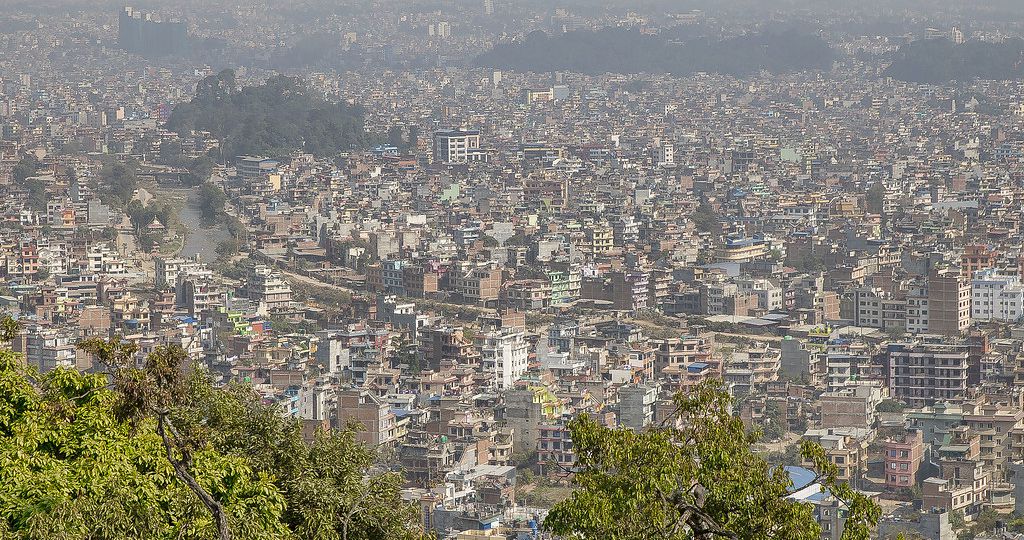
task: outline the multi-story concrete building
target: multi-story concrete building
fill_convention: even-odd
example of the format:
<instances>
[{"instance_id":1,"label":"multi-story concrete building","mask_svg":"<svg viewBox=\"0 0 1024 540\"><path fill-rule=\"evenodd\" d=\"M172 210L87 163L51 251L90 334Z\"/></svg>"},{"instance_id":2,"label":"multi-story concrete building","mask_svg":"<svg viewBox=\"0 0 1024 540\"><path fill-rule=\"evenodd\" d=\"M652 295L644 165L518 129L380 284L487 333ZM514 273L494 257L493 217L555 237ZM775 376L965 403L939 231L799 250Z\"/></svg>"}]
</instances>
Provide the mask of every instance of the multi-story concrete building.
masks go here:
<instances>
[{"instance_id":1,"label":"multi-story concrete building","mask_svg":"<svg viewBox=\"0 0 1024 540\"><path fill-rule=\"evenodd\" d=\"M978 244L974 244L965 246L963 255L961 257L961 274L964 279L971 280L975 278L976 272L983 270L994 268L998 259L998 255L990 246Z\"/></svg>"},{"instance_id":2,"label":"multi-story concrete building","mask_svg":"<svg viewBox=\"0 0 1024 540\"><path fill-rule=\"evenodd\" d=\"M875 426L877 418L876 408L883 399L883 388L872 384L856 384L823 393L819 399L821 411L821 418L820 423L823 428L841 428L846 427L870 429Z\"/></svg>"},{"instance_id":3,"label":"multi-story concrete building","mask_svg":"<svg viewBox=\"0 0 1024 540\"><path fill-rule=\"evenodd\" d=\"M948 442L937 449L935 460L939 467L939 475L925 479L922 487L924 508L945 508L952 512L959 512L969 518L980 512L989 500L991 485L991 472L981 460L981 436L973 432L966 426L959 426L952 430Z\"/></svg>"},{"instance_id":4,"label":"multi-story concrete building","mask_svg":"<svg viewBox=\"0 0 1024 540\"><path fill-rule=\"evenodd\" d=\"M969 327L971 318L971 285L969 280L965 279L957 272L948 270L932 273L928 278L928 332L937 334L955 336L961 335Z\"/></svg>"},{"instance_id":5,"label":"multi-story concrete building","mask_svg":"<svg viewBox=\"0 0 1024 540\"><path fill-rule=\"evenodd\" d=\"M884 356L884 375L892 398L907 402L914 406L930 405L940 401L954 400L965 396L968 388L969 350L965 344L950 343L910 342L890 344Z\"/></svg>"},{"instance_id":6,"label":"multi-story concrete building","mask_svg":"<svg viewBox=\"0 0 1024 540\"><path fill-rule=\"evenodd\" d=\"M533 386L525 388L515 388L504 393L504 422L515 432L514 443L515 450L521 452L528 452L537 450L541 424L555 422L565 411L566 405L565 400L556 396L549 388L542 386Z\"/></svg>"},{"instance_id":7,"label":"multi-story concrete building","mask_svg":"<svg viewBox=\"0 0 1024 540\"><path fill-rule=\"evenodd\" d=\"M468 161L482 160L481 155L481 138L479 130L439 130L434 133L434 161L446 163L464 163Z\"/></svg>"},{"instance_id":8,"label":"multi-story concrete building","mask_svg":"<svg viewBox=\"0 0 1024 540\"><path fill-rule=\"evenodd\" d=\"M479 345L482 369L495 374L495 383L499 389L506 389L511 388L513 384L527 369L529 353L523 330L512 327L489 332L482 335Z\"/></svg>"},{"instance_id":9,"label":"multi-story concrete building","mask_svg":"<svg viewBox=\"0 0 1024 540\"><path fill-rule=\"evenodd\" d=\"M649 426L654 421L655 407L658 400L659 392L658 384L628 384L618 388L619 404L618 422L620 427L624 427L639 431Z\"/></svg>"},{"instance_id":10,"label":"multi-story concrete building","mask_svg":"<svg viewBox=\"0 0 1024 540\"><path fill-rule=\"evenodd\" d=\"M768 383L777 380L780 368L781 355L779 350L770 346L765 342L755 342L747 348L733 352L725 371L725 380L733 385L733 390L738 394L747 394L757 390L764 390Z\"/></svg>"},{"instance_id":11,"label":"multi-story concrete building","mask_svg":"<svg viewBox=\"0 0 1024 540\"><path fill-rule=\"evenodd\" d=\"M898 297L891 292L869 287L861 287L853 291L855 308L854 323L857 326L885 329L893 329L902 330L907 328L906 314L907 310L907 301L905 297Z\"/></svg>"},{"instance_id":12,"label":"multi-story concrete building","mask_svg":"<svg viewBox=\"0 0 1024 540\"><path fill-rule=\"evenodd\" d=\"M859 381L880 379L880 373L876 373L877 367L874 362L873 350L866 342L846 339L830 341L825 350L825 371L824 371L826 391L833 392L842 390L851 384L857 385Z\"/></svg>"},{"instance_id":13,"label":"multi-story concrete building","mask_svg":"<svg viewBox=\"0 0 1024 540\"><path fill-rule=\"evenodd\" d=\"M356 437L359 442L372 446L379 446L393 444L396 439L396 415L392 412L389 404L366 389L356 389L341 389L337 394L337 408L335 418L335 427L342 430L350 423L354 422L362 425L364 429L357 431Z\"/></svg>"},{"instance_id":14,"label":"multi-story concrete building","mask_svg":"<svg viewBox=\"0 0 1024 540\"><path fill-rule=\"evenodd\" d=\"M971 319L976 322L990 321L1013 322L1024 316L1024 288L1018 276L1004 275L993 269L983 269L975 272L971 284Z\"/></svg>"},{"instance_id":15,"label":"multi-story concrete building","mask_svg":"<svg viewBox=\"0 0 1024 540\"><path fill-rule=\"evenodd\" d=\"M918 472L924 458L924 443L922 431L910 430L898 437L887 439L881 443L884 458L885 480L886 487L890 489L909 488L916 485Z\"/></svg>"},{"instance_id":16,"label":"multi-story concrete building","mask_svg":"<svg viewBox=\"0 0 1024 540\"><path fill-rule=\"evenodd\" d=\"M537 460L542 474L564 475L571 471L577 460L574 444L571 438L571 433L564 423L559 422L550 424L545 423L539 426L538 430L537 455Z\"/></svg>"},{"instance_id":17,"label":"multi-story concrete building","mask_svg":"<svg viewBox=\"0 0 1024 540\"><path fill-rule=\"evenodd\" d=\"M606 223L594 223L585 229L588 250L595 255L605 254L614 248L614 229Z\"/></svg>"},{"instance_id":18,"label":"multi-story concrete building","mask_svg":"<svg viewBox=\"0 0 1024 540\"><path fill-rule=\"evenodd\" d=\"M733 263L749 262L760 259L768 255L769 251L767 242L760 238L731 238L727 240L725 245L716 251L715 257L718 262Z\"/></svg>"},{"instance_id":19,"label":"multi-story concrete building","mask_svg":"<svg viewBox=\"0 0 1024 540\"><path fill-rule=\"evenodd\" d=\"M25 364L44 373L59 367L71 369L77 369L76 337L68 332L62 332L56 329L33 326L26 329L12 341L12 350L23 355Z\"/></svg>"},{"instance_id":20,"label":"multi-story concrete building","mask_svg":"<svg viewBox=\"0 0 1024 540\"><path fill-rule=\"evenodd\" d=\"M438 371L443 363L449 363L465 365L477 365L480 360L480 355L470 340L466 338L461 327L442 325L421 327L417 332L417 352L419 356L420 364L423 368Z\"/></svg>"},{"instance_id":21,"label":"multi-story concrete building","mask_svg":"<svg viewBox=\"0 0 1024 540\"><path fill-rule=\"evenodd\" d=\"M736 280L737 289L742 293L755 295L757 298L758 307L769 311L780 310L783 308L783 290L777 284L766 278L745 278Z\"/></svg>"},{"instance_id":22,"label":"multi-story concrete building","mask_svg":"<svg viewBox=\"0 0 1024 540\"><path fill-rule=\"evenodd\" d=\"M494 264L467 264L453 270L450 277L452 290L457 294L467 303L482 305L494 305L499 300L502 282L502 270Z\"/></svg>"},{"instance_id":23,"label":"multi-story concrete building","mask_svg":"<svg viewBox=\"0 0 1024 540\"><path fill-rule=\"evenodd\" d=\"M826 456L837 468L837 479L849 483L853 488L858 488L861 482L861 477L867 466L867 444L864 439L869 430L859 430L851 429L817 429L809 430L804 434L804 438L818 443L824 448Z\"/></svg>"},{"instance_id":24,"label":"multi-story concrete building","mask_svg":"<svg viewBox=\"0 0 1024 540\"><path fill-rule=\"evenodd\" d=\"M611 303L610 308L625 311L636 311L646 309L649 296L649 282L647 273L640 271L612 271L603 276L584 279L581 294L584 299L597 300Z\"/></svg>"},{"instance_id":25,"label":"multi-story concrete building","mask_svg":"<svg viewBox=\"0 0 1024 540\"><path fill-rule=\"evenodd\" d=\"M279 273L266 266L258 265L253 270L246 283L246 296L250 299L263 305L268 312L280 311L291 306L292 300L292 293L290 285Z\"/></svg>"}]
</instances>

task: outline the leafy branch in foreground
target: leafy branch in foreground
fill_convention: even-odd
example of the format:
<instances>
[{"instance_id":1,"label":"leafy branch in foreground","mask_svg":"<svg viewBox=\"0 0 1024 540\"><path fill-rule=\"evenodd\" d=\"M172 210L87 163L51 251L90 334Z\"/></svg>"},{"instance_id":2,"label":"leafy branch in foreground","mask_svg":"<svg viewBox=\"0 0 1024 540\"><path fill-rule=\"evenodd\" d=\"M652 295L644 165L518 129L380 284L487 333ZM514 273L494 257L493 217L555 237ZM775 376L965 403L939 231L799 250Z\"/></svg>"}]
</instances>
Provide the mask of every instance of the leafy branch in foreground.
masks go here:
<instances>
[{"instance_id":1,"label":"leafy branch in foreground","mask_svg":"<svg viewBox=\"0 0 1024 540\"><path fill-rule=\"evenodd\" d=\"M805 486L794 487L784 467L772 467L750 449L761 434L747 432L739 419L730 413L732 400L716 381L709 381L690 394L675 396L677 424L641 432L603 427L586 415L575 418L569 425L578 458L573 477L577 488L569 498L554 506L544 523L546 529L565 538L635 540L654 538L673 540L754 539L816 540L821 534L810 505L788 499L790 493ZM880 509L871 500L836 480L837 468L826 459L822 447L806 441L801 445L804 458L812 462L819 473L811 484L819 482L846 505L848 513L843 540L867 540L869 530L880 518Z\"/></svg>"},{"instance_id":2,"label":"leafy branch in foreground","mask_svg":"<svg viewBox=\"0 0 1024 540\"><path fill-rule=\"evenodd\" d=\"M184 395L186 372L189 358L186 352L178 345L160 347L147 356L142 368L135 367L135 356L138 351L138 345L115 338L109 341L94 338L79 343L81 349L92 354L109 370L118 399L114 411L118 420L133 423L152 417L156 419L156 431L162 441L166 457L178 478L193 492L210 512L216 525L218 536L221 540L230 540L232 536L227 514L222 503L200 484L195 475L194 452L199 449L199 441L185 439L171 420L171 406Z\"/></svg>"},{"instance_id":3,"label":"leafy branch in foreground","mask_svg":"<svg viewBox=\"0 0 1024 540\"><path fill-rule=\"evenodd\" d=\"M277 406L263 403L251 386L240 384L214 388L201 367L189 366L185 352L176 347L161 347L139 364L137 345L115 338L82 342L80 347L96 355L107 372L87 374L60 367L42 375L25 365L19 354L0 346L0 486L0 537L24 540L59 538L69 540L109 539L209 540L226 533L236 540L367 540L379 538L417 540L426 537L417 523L416 507L402 500L400 474L377 470L375 451L358 443L352 430L318 430L311 441L305 439L300 421L282 416ZM20 330L15 320L0 318L0 339L9 342ZM210 508L219 506L223 521Z\"/></svg>"},{"instance_id":4,"label":"leafy branch in foreground","mask_svg":"<svg viewBox=\"0 0 1024 540\"><path fill-rule=\"evenodd\" d=\"M401 474L377 470L375 451L357 442L354 431L318 430L311 441L304 440L301 422L283 416L277 406L263 403L250 384L234 384L214 389L202 368L191 366L184 350L177 346L161 347L148 355L141 368L136 367L137 346L114 338L110 340L88 340L79 344L108 368L113 392L112 409L118 420L132 426L154 424L163 446L163 458L213 517L219 537L257 538L268 533L271 538L293 538L307 540L393 539L416 540L425 536L417 524L416 507L401 500ZM199 454L210 451L242 462L248 474L268 482L267 492L283 501L271 515L260 515L257 509L252 516L237 510L234 494L217 484L204 483L197 471Z\"/></svg>"},{"instance_id":5,"label":"leafy branch in foreground","mask_svg":"<svg viewBox=\"0 0 1024 540\"><path fill-rule=\"evenodd\" d=\"M19 356L8 349L0 349L0 486L0 538L27 539L61 538L71 540L102 538L110 540L151 539L207 540L217 533L209 513L163 457L163 444L151 420L142 420L132 426L119 420L113 410L118 397L107 386L107 377L101 374L83 374L62 367L41 375L24 365ZM201 485L225 502L225 509L236 521L250 524L240 539L267 540L287 537L287 530L279 524L285 501L268 477L253 473L243 460L205 448L195 453L192 471Z\"/></svg>"}]
</instances>

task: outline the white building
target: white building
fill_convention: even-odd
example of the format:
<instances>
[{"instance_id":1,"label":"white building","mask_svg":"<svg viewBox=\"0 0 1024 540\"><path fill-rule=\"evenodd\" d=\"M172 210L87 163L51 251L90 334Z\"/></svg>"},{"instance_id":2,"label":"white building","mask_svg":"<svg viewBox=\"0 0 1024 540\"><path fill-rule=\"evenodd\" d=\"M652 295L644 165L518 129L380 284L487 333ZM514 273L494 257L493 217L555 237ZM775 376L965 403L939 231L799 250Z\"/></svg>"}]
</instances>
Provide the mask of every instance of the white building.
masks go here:
<instances>
[{"instance_id":1,"label":"white building","mask_svg":"<svg viewBox=\"0 0 1024 540\"><path fill-rule=\"evenodd\" d=\"M481 160L486 159L480 157L480 132L476 130L439 130L434 133L434 157L435 161L450 163L464 163L468 161Z\"/></svg>"},{"instance_id":2,"label":"white building","mask_svg":"<svg viewBox=\"0 0 1024 540\"><path fill-rule=\"evenodd\" d=\"M12 349L23 356L26 365L44 373L51 371L58 367L73 369L77 369L76 336L57 330L34 326L29 328L12 342Z\"/></svg>"},{"instance_id":3,"label":"white building","mask_svg":"<svg viewBox=\"0 0 1024 540\"><path fill-rule=\"evenodd\" d=\"M911 333L923 333L927 332L930 324L929 307L928 288L926 282L915 282L910 284L907 294L906 311L906 330Z\"/></svg>"},{"instance_id":4,"label":"white building","mask_svg":"<svg viewBox=\"0 0 1024 540\"><path fill-rule=\"evenodd\" d=\"M674 144L670 142L665 142L654 149L654 158L657 166L667 166L675 164L674 157Z\"/></svg>"},{"instance_id":5,"label":"white building","mask_svg":"<svg viewBox=\"0 0 1024 540\"><path fill-rule=\"evenodd\" d=\"M331 392L328 386L317 383L312 384L306 384L299 389L298 396L297 414L299 418L318 421L330 419L330 402Z\"/></svg>"},{"instance_id":6,"label":"white building","mask_svg":"<svg viewBox=\"0 0 1024 540\"><path fill-rule=\"evenodd\" d=\"M157 289L173 288L177 282L179 273L187 272L191 272L202 268L202 264L199 260L198 255L191 258L159 257L154 257L155 277L154 284Z\"/></svg>"},{"instance_id":7,"label":"white building","mask_svg":"<svg viewBox=\"0 0 1024 540\"><path fill-rule=\"evenodd\" d=\"M499 389L511 388L513 384L527 370L528 356L528 345L523 331L515 328L504 328L500 330L484 334L481 344L482 366L485 371L492 371L496 376L496 384Z\"/></svg>"},{"instance_id":8,"label":"white building","mask_svg":"<svg viewBox=\"0 0 1024 540\"><path fill-rule=\"evenodd\" d=\"M115 275L122 275L126 273L125 263L120 254L108 245L102 244L95 244L88 249L87 254L87 265L89 272L98 274Z\"/></svg>"},{"instance_id":9,"label":"white building","mask_svg":"<svg viewBox=\"0 0 1024 540\"><path fill-rule=\"evenodd\" d=\"M999 274L994 268L976 272L971 287L971 320L976 321L1017 321L1024 313L1024 287L1018 277Z\"/></svg>"},{"instance_id":10,"label":"white building","mask_svg":"<svg viewBox=\"0 0 1024 540\"><path fill-rule=\"evenodd\" d=\"M752 294L756 295L758 299L758 307L762 309L766 309L770 311L781 310L783 306L783 289L770 280L763 278L746 278L736 280L737 287L740 292Z\"/></svg>"},{"instance_id":11,"label":"white building","mask_svg":"<svg viewBox=\"0 0 1024 540\"><path fill-rule=\"evenodd\" d=\"M253 270L246 283L247 295L249 299L260 303L261 309L266 312L274 312L289 308L292 301L292 292L290 286L281 274L264 265L258 265Z\"/></svg>"}]
</instances>

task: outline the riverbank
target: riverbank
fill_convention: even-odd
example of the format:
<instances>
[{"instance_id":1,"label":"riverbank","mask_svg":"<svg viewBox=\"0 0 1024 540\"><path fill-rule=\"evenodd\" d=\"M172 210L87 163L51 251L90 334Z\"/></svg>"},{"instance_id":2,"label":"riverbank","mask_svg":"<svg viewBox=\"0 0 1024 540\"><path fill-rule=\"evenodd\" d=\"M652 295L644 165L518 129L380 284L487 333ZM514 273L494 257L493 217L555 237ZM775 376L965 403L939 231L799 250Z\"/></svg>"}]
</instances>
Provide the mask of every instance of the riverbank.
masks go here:
<instances>
[{"instance_id":1,"label":"riverbank","mask_svg":"<svg viewBox=\"0 0 1024 540\"><path fill-rule=\"evenodd\" d=\"M231 238L229 231L224 227L219 225L209 226L205 224L200 210L198 197L199 187L188 187L155 186L151 188L155 197L177 199L182 201L179 212L179 221L185 228L185 239L183 245L177 255L181 257L188 258L198 255L201 261L209 263L214 261L218 257L217 248L220 243Z\"/></svg>"}]
</instances>

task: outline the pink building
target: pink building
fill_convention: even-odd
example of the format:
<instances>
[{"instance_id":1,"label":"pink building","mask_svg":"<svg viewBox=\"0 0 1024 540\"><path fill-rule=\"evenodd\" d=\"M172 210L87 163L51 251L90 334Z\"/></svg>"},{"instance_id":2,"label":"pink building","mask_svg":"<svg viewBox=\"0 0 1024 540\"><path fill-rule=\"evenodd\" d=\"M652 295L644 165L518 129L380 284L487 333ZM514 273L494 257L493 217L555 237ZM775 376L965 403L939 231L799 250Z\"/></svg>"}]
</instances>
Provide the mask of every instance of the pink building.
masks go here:
<instances>
[{"instance_id":1,"label":"pink building","mask_svg":"<svg viewBox=\"0 0 1024 540\"><path fill-rule=\"evenodd\" d=\"M885 471L885 486L890 489L909 488L916 484L918 471L923 460L924 445L922 432L918 430L909 430L900 438L886 439L883 444Z\"/></svg>"}]
</instances>

